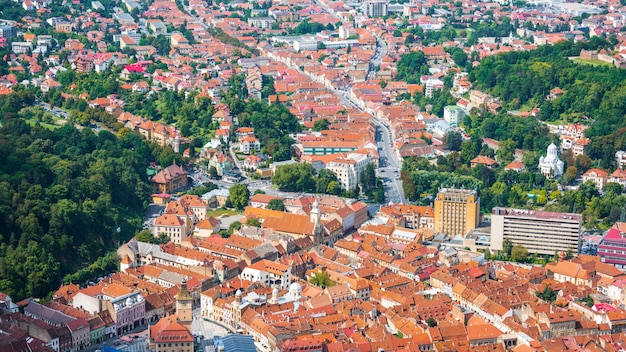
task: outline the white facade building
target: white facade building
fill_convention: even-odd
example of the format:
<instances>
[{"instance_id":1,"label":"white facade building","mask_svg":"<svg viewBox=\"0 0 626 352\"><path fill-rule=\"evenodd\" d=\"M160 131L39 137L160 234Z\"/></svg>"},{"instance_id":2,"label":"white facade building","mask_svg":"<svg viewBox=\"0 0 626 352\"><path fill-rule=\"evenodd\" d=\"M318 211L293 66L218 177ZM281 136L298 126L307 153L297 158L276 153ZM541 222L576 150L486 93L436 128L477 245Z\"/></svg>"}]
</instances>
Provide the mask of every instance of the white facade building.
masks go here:
<instances>
[{"instance_id":1,"label":"white facade building","mask_svg":"<svg viewBox=\"0 0 626 352\"><path fill-rule=\"evenodd\" d=\"M621 151L621 150L616 152L615 156L618 167L619 168L624 168L626 165L626 151Z\"/></svg>"},{"instance_id":2,"label":"white facade building","mask_svg":"<svg viewBox=\"0 0 626 352\"><path fill-rule=\"evenodd\" d=\"M552 143L547 147L547 154L545 157L541 157L539 161L539 168L542 174L549 178L562 176L564 167L564 162L558 158L558 147Z\"/></svg>"},{"instance_id":3,"label":"white facade building","mask_svg":"<svg viewBox=\"0 0 626 352\"><path fill-rule=\"evenodd\" d=\"M459 125L460 125L463 120L465 116L465 111L461 108L455 105L451 105L453 106L448 106L444 107L444 121L451 125L453 124L458 126Z\"/></svg>"},{"instance_id":4,"label":"white facade building","mask_svg":"<svg viewBox=\"0 0 626 352\"><path fill-rule=\"evenodd\" d=\"M291 267L278 263L267 260L262 260L247 267L242 271L241 276L242 279L258 283L267 287L277 286L284 290L288 289L288 288L291 283Z\"/></svg>"},{"instance_id":5,"label":"white facade building","mask_svg":"<svg viewBox=\"0 0 626 352\"><path fill-rule=\"evenodd\" d=\"M352 190L356 188L360 182L362 173L370 162L372 162L371 158L366 154L349 153L346 158L338 158L328 163L326 168L334 172L337 176L337 178L343 189L348 190Z\"/></svg>"}]
</instances>

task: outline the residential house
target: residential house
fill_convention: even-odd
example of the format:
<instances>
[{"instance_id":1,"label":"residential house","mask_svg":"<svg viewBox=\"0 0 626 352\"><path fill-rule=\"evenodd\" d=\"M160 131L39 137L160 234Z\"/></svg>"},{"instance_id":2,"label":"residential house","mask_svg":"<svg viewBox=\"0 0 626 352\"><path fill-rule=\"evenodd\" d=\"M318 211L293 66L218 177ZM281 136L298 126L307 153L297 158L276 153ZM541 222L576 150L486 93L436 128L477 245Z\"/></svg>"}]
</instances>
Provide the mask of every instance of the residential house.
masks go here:
<instances>
[{"instance_id":1,"label":"residential house","mask_svg":"<svg viewBox=\"0 0 626 352\"><path fill-rule=\"evenodd\" d=\"M521 172L525 170L525 166L522 162L515 160L505 166L504 170L512 170L517 172Z\"/></svg>"},{"instance_id":2,"label":"residential house","mask_svg":"<svg viewBox=\"0 0 626 352\"><path fill-rule=\"evenodd\" d=\"M245 154L249 154L253 152L259 152L260 150L260 143L258 139L252 136L247 136L240 140L240 152Z\"/></svg>"},{"instance_id":3,"label":"residential house","mask_svg":"<svg viewBox=\"0 0 626 352\"><path fill-rule=\"evenodd\" d=\"M244 168L253 171L255 171L259 166L261 164L265 161L264 160L263 158L257 155L250 155L243 159L244 160L243 164Z\"/></svg>"},{"instance_id":4,"label":"residential house","mask_svg":"<svg viewBox=\"0 0 626 352\"><path fill-rule=\"evenodd\" d=\"M158 352L194 352L195 339L189 329L179 322L176 315L171 315L161 319L155 324L149 326L149 347L151 351Z\"/></svg>"},{"instance_id":5,"label":"residential house","mask_svg":"<svg viewBox=\"0 0 626 352\"><path fill-rule=\"evenodd\" d=\"M496 160L493 159L489 157L481 155L480 155L472 159L470 163L472 169L473 168L479 165L483 165L490 169L494 167L497 163Z\"/></svg>"},{"instance_id":6,"label":"residential house","mask_svg":"<svg viewBox=\"0 0 626 352\"><path fill-rule=\"evenodd\" d=\"M179 189L187 186L188 179L187 181L188 174L182 167L178 165L174 161L174 164L169 166L162 170L154 176L151 180L152 185L157 193L171 193Z\"/></svg>"},{"instance_id":7,"label":"residential house","mask_svg":"<svg viewBox=\"0 0 626 352\"><path fill-rule=\"evenodd\" d=\"M616 222L612 228L608 230L598 246L597 252L603 263L604 262L613 265L617 268L622 269L626 268L626 223Z\"/></svg>"},{"instance_id":8,"label":"residential house","mask_svg":"<svg viewBox=\"0 0 626 352\"><path fill-rule=\"evenodd\" d=\"M594 183L597 189L601 191L607 183L608 175L606 171L595 168L592 168L584 173L582 177L584 182L590 181Z\"/></svg>"},{"instance_id":9,"label":"residential house","mask_svg":"<svg viewBox=\"0 0 626 352\"><path fill-rule=\"evenodd\" d=\"M581 264L570 261L562 261L555 264L553 263L546 265L547 270L552 273L555 281L562 282L569 282L575 285L580 285L590 287L592 287L592 277L591 273L587 270L583 268Z\"/></svg>"},{"instance_id":10,"label":"residential house","mask_svg":"<svg viewBox=\"0 0 626 352\"><path fill-rule=\"evenodd\" d=\"M153 228L153 236L156 238L163 234L169 237L172 242L176 244L179 244L188 237L191 233L189 229L191 221L173 214L163 214L156 219Z\"/></svg>"},{"instance_id":11,"label":"residential house","mask_svg":"<svg viewBox=\"0 0 626 352\"><path fill-rule=\"evenodd\" d=\"M349 301L354 299L354 296L351 291L349 287L345 284L341 284L329 287L324 290L326 295L329 297L332 304L337 304L344 301Z\"/></svg>"},{"instance_id":12,"label":"residential house","mask_svg":"<svg viewBox=\"0 0 626 352\"><path fill-rule=\"evenodd\" d=\"M617 169L608 177L607 181L610 182L617 183L621 185L626 188L626 170L622 169Z\"/></svg>"},{"instance_id":13,"label":"residential house","mask_svg":"<svg viewBox=\"0 0 626 352\"><path fill-rule=\"evenodd\" d=\"M215 233L219 232L221 228L220 227L221 221L213 217L208 217L210 218L199 221L195 226L193 235L197 237L208 237Z\"/></svg>"}]
</instances>

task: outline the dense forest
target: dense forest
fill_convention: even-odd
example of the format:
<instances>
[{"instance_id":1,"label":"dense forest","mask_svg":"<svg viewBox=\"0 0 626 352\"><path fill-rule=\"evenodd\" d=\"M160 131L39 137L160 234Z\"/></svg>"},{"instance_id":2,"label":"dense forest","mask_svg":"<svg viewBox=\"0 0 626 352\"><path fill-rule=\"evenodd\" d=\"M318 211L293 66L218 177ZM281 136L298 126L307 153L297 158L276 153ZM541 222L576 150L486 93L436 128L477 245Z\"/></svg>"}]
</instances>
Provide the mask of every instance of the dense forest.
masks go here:
<instances>
[{"instance_id":1,"label":"dense forest","mask_svg":"<svg viewBox=\"0 0 626 352\"><path fill-rule=\"evenodd\" d=\"M87 268L86 274L100 270L110 270L112 255L105 255L120 242L129 239L140 226L144 203L151 191L146 174L147 164L162 152L160 147L148 144L136 133L123 133L118 137L105 130L96 135L90 128L77 129L69 123L60 128L50 129L37 125L31 126L17 116L22 107L31 104L34 98L29 92L22 91L0 98L0 111L4 112L0 133L0 154L4 155L0 167L0 290L17 299L28 297L44 297L60 285L65 275L75 273L78 269ZM67 276L71 280L84 279L84 274Z\"/></svg>"},{"instance_id":2,"label":"dense forest","mask_svg":"<svg viewBox=\"0 0 626 352\"><path fill-rule=\"evenodd\" d=\"M600 166L607 168L612 166L615 151L626 148L626 121L623 116L626 109L626 71L612 67L585 65L569 59L569 57L578 56L581 50L594 50L609 47L610 43L602 38L594 37L588 42L582 43L562 42L552 46L548 45L540 46L537 50L524 52L513 52L486 58L474 69L470 71L469 77L477 89L482 89L502 99L504 111L514 109L540 107L540 120L551 122L575 122L590 123L591 127L585 134L593 140L587 148L586 153L591 159L600 160ZM499 134L509 134L504 137L516 140L518 147L532 147L535 143L532 139L542 134L532 121L523 123L513 121L514 117L507 117L504 112L497 116L491 116L479 121L466 120L472 129L481 126L485 136L499 139ZM515 138L514 128L511 124L519 126L530 132L529 126L534 129L534 136L527 135L523 138ZM561 88L564 92L562 96L552 100L545 100L550 90L557 87Z\"/></svg>"}]
</instances>

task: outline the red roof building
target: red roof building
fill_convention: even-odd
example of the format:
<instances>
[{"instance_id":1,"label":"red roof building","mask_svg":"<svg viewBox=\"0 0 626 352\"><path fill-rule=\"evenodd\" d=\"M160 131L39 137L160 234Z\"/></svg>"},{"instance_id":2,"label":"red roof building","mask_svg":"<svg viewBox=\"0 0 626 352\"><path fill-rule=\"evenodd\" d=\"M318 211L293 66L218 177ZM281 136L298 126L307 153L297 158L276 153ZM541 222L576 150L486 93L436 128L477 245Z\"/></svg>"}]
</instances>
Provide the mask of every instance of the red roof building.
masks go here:
<instances>
[{"instance_id":1,"label":"red roof building","mask_svg":"<svg viewBox=\"0 0 626 352\"><path fill-rule=\"evenodd\" d=\"M158 173L152 178L151 182L154 188L156 193L171 193L176 190L185 187L187 184L187 177L188 173L180 166L174 162L174 164L162 170Z\"/></svg>"},{"instance_id":2,"label":"red roof building","mask_svg":"<svg viewBox=\"0 0 626 352\"><path fill-rule=\"evenodd\" d=\"M149 327L150 350L158 352L194 352L194 338L187 328L178 322L176 316L173 315L162 318L158 323Z\"/></svg>"}]
</instances>

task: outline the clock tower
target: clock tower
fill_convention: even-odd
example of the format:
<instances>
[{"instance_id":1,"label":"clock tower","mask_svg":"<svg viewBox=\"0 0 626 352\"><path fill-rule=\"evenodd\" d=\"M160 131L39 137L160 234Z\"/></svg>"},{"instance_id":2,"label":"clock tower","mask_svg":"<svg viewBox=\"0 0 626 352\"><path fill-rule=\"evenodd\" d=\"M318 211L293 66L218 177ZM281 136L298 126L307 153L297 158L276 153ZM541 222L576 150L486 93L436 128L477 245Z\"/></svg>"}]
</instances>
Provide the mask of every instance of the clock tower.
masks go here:
<instances>
[{"instance_id":1,"label":"clock tower","mask_svg":"<svg viewBox=\"0 0 626 352\"><path fill-rule=\"evenodd\" d=\"M192 318L192 299L188 290L187 289L186 281L182 281L181 288L176 297L176 312L179 323L184 326L191 331Z\"/></svg>"}]
</instances>

